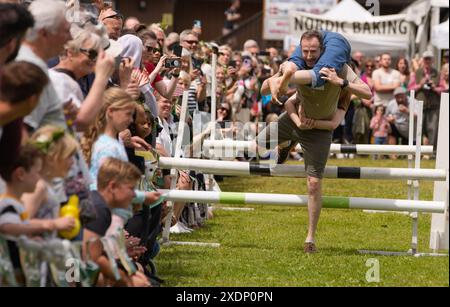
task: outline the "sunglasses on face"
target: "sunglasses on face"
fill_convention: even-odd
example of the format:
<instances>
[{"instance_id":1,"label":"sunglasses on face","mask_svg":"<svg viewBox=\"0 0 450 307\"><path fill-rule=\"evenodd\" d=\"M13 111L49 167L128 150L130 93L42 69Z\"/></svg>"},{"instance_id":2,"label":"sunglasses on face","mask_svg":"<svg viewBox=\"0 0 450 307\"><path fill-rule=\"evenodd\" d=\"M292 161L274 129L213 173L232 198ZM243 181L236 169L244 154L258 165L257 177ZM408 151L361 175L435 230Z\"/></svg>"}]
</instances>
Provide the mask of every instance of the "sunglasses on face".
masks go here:
<instances>
[{"instance_id":1,"label":"sunglasses on face","mask_svg":"<svg viewBox=\"0 0 450 307\"><path fill-rule=\"evenodd\" d=\"M162 49L149 46L145 46L147 51L151 53L158 53L162 54Z\"/></svg>"},{"instance_id":2,"label":"sunglasses on face","mask_svg":"<svg viewBox=\"0 0 450 307\"><path fill-rule=\"evenodd\" d=\"M222 107L218 109L220 110L218 111L224 111L228 112L230 111L226 108Z\"/></svg>"},{"instance_id":3,"label":"sunglasses on face","mask_svg":"<svg viewBox=\"0 0 450 307\"><path fill-rule=\"evenodd\" d=\"M95 61L97 59L98 55L98 51L94 49L86 49L80 48L80 52L86 55L91 61Z\"/></svg>"},{"instance_id":4,"label":"sunglasses on face","mask_svg":"<svg viewBox=\"0 0 450 307\"><path fill-rule=\"evenodd\" d=\"M188 41L187 39L185 42L189 44L190 45L197 44L200 43L196 40Z\"/></svg>"}]
</instances>

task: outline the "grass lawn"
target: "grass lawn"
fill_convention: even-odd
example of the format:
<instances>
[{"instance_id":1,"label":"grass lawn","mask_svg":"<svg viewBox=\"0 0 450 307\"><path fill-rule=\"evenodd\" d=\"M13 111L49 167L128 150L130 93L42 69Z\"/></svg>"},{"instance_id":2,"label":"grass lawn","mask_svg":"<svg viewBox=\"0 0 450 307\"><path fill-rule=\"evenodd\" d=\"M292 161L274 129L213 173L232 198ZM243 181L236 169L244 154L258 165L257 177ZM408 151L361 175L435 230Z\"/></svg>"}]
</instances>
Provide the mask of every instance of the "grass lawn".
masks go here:
<instances>
[{"instance_id":1,"label":"grass lawn","mask_svg":"<svg viewBox=\"0 0 450 307\"><path fill-rule=\"evenodd\" d=\"M326 209L322 211L317 238L319 253L312 255L303 254L302 247L307 231L307 208L264 206L251 206L255 211L245 212L215 210L215 218L208 221L206 226L192 234L171 236L172 240L183 241L216 242L221 244L220 248L181 246L162 247L157 263L159 275L166 280L165 286L197 287L210 286L214 287L245 286L253 287L282 286L449 286L449 257L425 257L360 255L358 249L397 251L406 251L410 248L411 234L411 220L408 216L392 213L367 214L359 210L342 210ZM330 180L324 180L323 194L327 196L345 196L379 198L407 199L406 181L350 180ZM306 194L305 179L250 177L227 177L220 185L223 191L240 192ZM382 160L372 161L366 157L352 160L330 160L328 165L380 167L407 167L407 160ZM419 214L419 251L428 252L431 214ZM365 262L374 257L379 264L380 282L366 282L366 273L370 268ZM420 200L432 200L433 182L420 182ZM422 161L422 168L434 168L434 161Z\"/></svg>"}]
</instances>

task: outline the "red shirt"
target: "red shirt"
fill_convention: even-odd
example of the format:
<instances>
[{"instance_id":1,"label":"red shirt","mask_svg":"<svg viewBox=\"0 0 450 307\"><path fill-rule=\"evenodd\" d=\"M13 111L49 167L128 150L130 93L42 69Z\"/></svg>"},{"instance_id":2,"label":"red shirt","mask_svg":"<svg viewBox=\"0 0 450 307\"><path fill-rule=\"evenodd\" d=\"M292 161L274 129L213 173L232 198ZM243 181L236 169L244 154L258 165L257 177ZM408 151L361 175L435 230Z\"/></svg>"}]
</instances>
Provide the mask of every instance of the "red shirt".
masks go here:
<instances>
[{"instance_id":1,"label":"red shirt","mask_svg":"<svg viewBox=\"0 0 450 307\"><path fill-rule=\"evenodd\" d=\"M156 67L153 63L145 62L144 64L145 68L149 74L149 75L154 71ZM155 84L161 81L163 81L162 77L158 74L155 79L151 85L154 89L155 88Z\"/></svg>"}]
</instances>

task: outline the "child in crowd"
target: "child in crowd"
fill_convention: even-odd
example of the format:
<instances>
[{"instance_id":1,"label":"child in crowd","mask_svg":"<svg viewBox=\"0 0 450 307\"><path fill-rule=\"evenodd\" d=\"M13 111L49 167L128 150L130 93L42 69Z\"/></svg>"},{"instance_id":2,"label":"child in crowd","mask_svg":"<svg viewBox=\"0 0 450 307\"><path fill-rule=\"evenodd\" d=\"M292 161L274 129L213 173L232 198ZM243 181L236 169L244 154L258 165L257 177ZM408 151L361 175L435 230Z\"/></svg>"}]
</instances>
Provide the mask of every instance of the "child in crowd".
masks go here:
<instances>
[{"instance_id":1,"label":"child in crowd","mask_svg":"<svg viewBox=\"0 0 450 307\"><path fill-rule=\"evenodd\" d=\"M33 193L27 193L23 195L22 199L27 211L31 218L55 220L59 230L65 230L69 231L75 227L75 221L73 217L59 217L60 204L66 200L60 198L54 187L53 181L58 178L65 178L73 164L73 160L78 148L78 143L74 138L63 129L53 126L44 126L38 130L32 135L31 140L41 151L43 156L41 175L41 180L37 183L36 188ZM56 237L56 232L50 235Z\"/></svg>"},{"instance_id":2,"label":"child in crowd","mask_svg":"<svg viewBox=\"0 0 450 307\"><path fill-rule=\"evenodd\" d=\"M159 245L156 239L161 230L160 224L162 208L161 204L162 200L156 202L149 206L142 206L126 224L126 229L131 236L141 238L141 245L146 247L147 251L138 261L145 269L149 263L157 254L159 249ZM144 191L154 191L158 185L161 187L165 186L162 171L156 169L156 165L157 161L150 161L136 153L134 149L128 148L126 149L129 160L145 175L140 179L139 188ZM132 136L137 136L145 140L149 143L152 143L152 131L155 126L155 120L150 111L144 104L137 105L133 123L129 127ZM156 153L152 152L146 152L153 155L156 159ZM146 273L150 273L148 269Z\"/></svg>"},{"instance_id":3,"label":"child in crowd","mask_svg":"<svg viewBox=\"0 0 450 307\"><path fill-rule=\"evenodd\" d=\"M26 144L20 150L18 156L12 161L0 168L0 174L6 183L6 192L0 195L0 234L8 239L8 248L13 266L16 271L16 278L20 284L24 282L23 275L21 271L21 266L18 247L14 241L19 237L23 235L32 237L42 235L66 228L69 223L65 220L45 219L47 220L30 219L27 211L21 200L20 200L24 193L32 193L41 177L42 164L43 164L41 151L35 146L31 144Z\"/></svg>"},{"instance_id":4,"label":"child in crowd","mask_svg":"<svg viewBox=\"0 0 450 307\"><path fill-rule=\"evenodd\" d=\"M22 143L22 135L23 117L31 113L38 103L41 94L44 88L48 83L48 77L39 67L31 63L18 61L10 63L4 66L0 71L0 161L10 161L17 156ZM0 177L0 193L4 192L4 184Z\"/></svg>"},{"instance_id":5,"label":"child in crowd","mask_svg":"<svg viewBox=\"0 0 450 307\"><path fill-rule=\"evenodd\" d=\"M113 215L120 216L125 212L131 215L130 205L135 195L134 189L141 176L140 172L133 164L114 158L105 158L98 172L97 183L97 190L92 192L92 198L98 218L86 225L83 231L83 243L85 254L90 256L91 259L98 264L101 274L98 285L131 286L141 287L150 285L146 277L139 271L130 277L124 268L119 268L120 277L117 281L112 270L110 260L114 261L117 259L108 259L104 252L104 247L99 239L107 234L110 230L113 220ZM146 251L139 245L139 240L128 241L128 254L134 258L138 258ZM122 227L127 219L125 216L122 222ZM121 227L115 229L116 233Z\"/></svg>"},{"instance_id":6,"label":"child in crowd","mask_svg":"<svg viewBox=\"0 0 450 307\"><path fill-rule=\"evenodd\" d=\"M376 111L375 115L372 119L370 124L370 128L373 130L373 134L375 138L375 144L379 145L383 145L386 144L388 136L390 132L390 124L386 116L385 115L385 109L383 105L381 105L376 107Z\"/></svg>"},{"instance_id":7,"label":"child in crowd","mask_svg":"<svg viewBox=\"0 0 450 307\"><path fill-rule=\"evenodd\" d=\"M128 162L128 157L123 142L119 137L119 133L126 130L133 121L133 116L135 112L137 104L125 91L119 88L110 88L105 92L103 105L94 125L88 131L82 141L82 147L86 160L90 162L90 173L92 178L97 178L98 171L102 164L104 159L110 157L118 159L122 161ZM139 203L152 204L160 198L160 193L154 192L136 191L135 203ZM97 189L94 183L91 188L93 190Z\"/></svg>"}]
</instances>

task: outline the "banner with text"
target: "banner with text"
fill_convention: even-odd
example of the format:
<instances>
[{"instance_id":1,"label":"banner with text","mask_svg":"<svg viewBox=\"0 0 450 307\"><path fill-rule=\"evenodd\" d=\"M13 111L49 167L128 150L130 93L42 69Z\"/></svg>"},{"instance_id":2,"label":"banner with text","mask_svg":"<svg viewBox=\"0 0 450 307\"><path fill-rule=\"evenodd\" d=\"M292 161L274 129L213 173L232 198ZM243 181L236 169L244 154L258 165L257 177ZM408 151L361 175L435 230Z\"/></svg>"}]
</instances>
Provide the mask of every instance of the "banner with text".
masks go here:
<instances>
[{"instance_id":1,"label":"banner with text","mask_svg":"<svg viewBox=\"0 0 450 307\"><path fill-rule=\"evenodd\" d=\"M372 51L376 52L381 51L408 50L411 30L410 23L405 20L405 15L392 15L373 17L369 20L359 21L354 21L332 20L325 17L299 12L290 14L290 34L299 37L305 32L309 30L324 30L336 32L343 34L350 42L354 50L368 51Z\"/></svg>"},{"instance_id":2,"label":"banner with text","mask_svg":"<svg viewBox=\"0 0 450 307\"><path fill-rule=\"evenodd\" d=\"M283 40L285 36L290 34L289 21L289 16L290 12L305 12L313 14L322 14L330 9L337 4L338 0L306 0L302 1L294 0L264 0L264 27L263 38L266 40Z\"/></svg>"}]
</instances>

